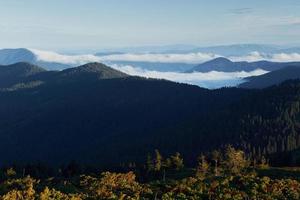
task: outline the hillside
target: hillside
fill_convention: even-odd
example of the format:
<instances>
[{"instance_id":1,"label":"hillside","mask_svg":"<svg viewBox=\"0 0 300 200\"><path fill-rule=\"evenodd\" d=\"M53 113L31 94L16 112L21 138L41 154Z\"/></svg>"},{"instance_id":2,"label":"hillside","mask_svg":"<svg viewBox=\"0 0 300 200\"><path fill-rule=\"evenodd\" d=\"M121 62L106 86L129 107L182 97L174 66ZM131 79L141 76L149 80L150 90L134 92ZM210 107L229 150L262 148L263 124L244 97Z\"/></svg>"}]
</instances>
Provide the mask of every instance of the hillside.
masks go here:
<instances>
[{"instance_id":1,"label":"hillside","mask_svg":"<svg viewBox=\"0 0 300 200\"><path fill-rule=\"evenodd\" d=\"M37 160L61 162L78 158L78 160L94 160L101 151L102 142L107 142L104 138L112 139L120 135L143 133L149 133L160 127L169 125L187 116L198 103L200 97L196 91L208 91L194 86L183 85L170 82L131 77L100 64L89 64L80 67L57 72L47 72L47 76L31 76L32 80L44 82L44 84L28 89L15 90L11 92L4 91L0 92L0 118L3 119L0 124L1 150L8 150L2 159L3 163L16 161L30 161ZM12 146L16 147L12 151L7 149ZM111 143L111 148L115 145ZM43 157L47 153L48 157Z\"/></svg>"},{"instance_id":2,"label":"hillside","mask_svg":"<svg viewBox=\"0 0 300 200\"><path fill-rule=\"evenodd\" d=\"M264 155L274 164L280 165L282 163L292 165L300 162L297 158L283 160L280 155L286 155L300 147L299 124L300 81L294 81L260 91L229 88L214 90L209 90L190 85L174 83L169 81L132 77L100 64L93 63L59 72L44 72L31 76L31 80L39 81L43 83L31 87L0 91L0 151L5 152L1 157L1 164L39 162L59 165L73 160L86 165L93 165L110 168L129 162L144 163L147 154L155 149L160 149L164 155L168 155L177 151L182 153L188 166L193 164L199 154L230 144L243 149L249 157L260 159Z\"/></svg>"},{"instance_id":3,"label":"hillside","mask_svg":"<svg viewBox=\"0 0 300 200\"><path fill-rule=\"evenodd\" d=\"M0 88L4 88L13 86L15 84L21 83L29 81L30 77L41 73L46 72L46 70L38 66L27 63L21 62L22 63L11 64L13 65L0 66Z\"/></svg>"},{"instance_id":4,"label":"hillside","mask_svg":"<svg viewBox=\"0 0 300 200\"><path fill-rule=\"evenodd\" d=\"M264 88L279 84L287 80L298 79L300 79L300 65L298 66L290 66L262 75L258 76L245 78L245 82L239 85L239 87L244 88Z\"/></svg>"}]
</instances>

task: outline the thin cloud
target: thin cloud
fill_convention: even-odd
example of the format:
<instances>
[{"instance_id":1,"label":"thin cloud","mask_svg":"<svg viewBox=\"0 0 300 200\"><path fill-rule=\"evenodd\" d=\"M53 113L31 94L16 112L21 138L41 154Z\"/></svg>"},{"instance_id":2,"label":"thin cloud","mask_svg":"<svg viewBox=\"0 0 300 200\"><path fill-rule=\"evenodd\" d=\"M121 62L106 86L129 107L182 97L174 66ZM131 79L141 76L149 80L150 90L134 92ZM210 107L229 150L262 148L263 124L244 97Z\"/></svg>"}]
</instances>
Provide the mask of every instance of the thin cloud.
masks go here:
<instances>
[{"instance_id":1,"label":"thin cloud","mask_svg":"<svg viewBox=\"0 0 300 200\"><path fill-rule=\"evenodd\" d=\"M230 13L240 15L252 13L254 10L253 8L247 7L243 7L245 8L240 8L230 9L229 11Z\"/></svg>"},{"instance_id":2,"label":"thin cloud","mask_svg":"<svg viewBox=\"0 0 300 200\"><path fill-rule=\"evenodd\" d=\"M284 25L292 25L290 26L299 25L300 23L300 17L296 16L298 17L292 16L287 16L289 17L285 17L281 19L281 24Z\"/></svg>"},{"instance_id":3,"label":"thin cloud","mask_svg":"<svg viewBox=\"0 0 300 200\"><path fill-rule=\"evenodd\" d=\"M298 25L300 22L300 17L298 16L293 16L289 15L283 16L274 17L272 16L254 15L250 15L246 17L241 19L243 24L244 23L248 24L251 23L252 25L269 26L273 27L280 26L291 26Z\"/></svg>"}]
</instances>

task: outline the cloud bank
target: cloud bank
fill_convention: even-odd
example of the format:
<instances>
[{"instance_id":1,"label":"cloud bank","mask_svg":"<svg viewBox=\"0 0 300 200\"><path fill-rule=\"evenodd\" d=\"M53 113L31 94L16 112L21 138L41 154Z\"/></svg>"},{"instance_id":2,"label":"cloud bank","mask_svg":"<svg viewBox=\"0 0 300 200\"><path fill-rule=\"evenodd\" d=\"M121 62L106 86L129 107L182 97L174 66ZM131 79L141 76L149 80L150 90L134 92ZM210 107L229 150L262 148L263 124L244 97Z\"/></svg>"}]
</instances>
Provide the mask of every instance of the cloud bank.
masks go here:
<instances>
[{"instance_id":1,"label":"cloud bank","mask_svg":"<svg viewBox=\"0 0 300 200\"><path fill-rule=\"evenodd\" d=\"M162 63L191 63L198 64L221 56L209 53L198 53L176 54L121 54L98 56L86 54L87 55L64 55L53 52L34 50L30 50L37 56L37 60L41 61L62 63L76 66L90 62L100 62L107 63L113 68L131 75L145 77L149 78L164 79L176 82L196 85L203 87L212 89L215 88L235 86L243 82L243 78L251 76L256 76L264 74L269 72L259 69L249 72L242 71L236 72L221 72L213 71L205 73L199 72L188 73L172 72L165 72L142 69L138 67L134 67L130 65L114 64L114 61L148 62L151 63L157 62ZM295 53L293 54L276 54L270 55L254 52L248 55L237 57L228 57L233 61L249 61L268 60L280 62L293 61L300 60L300 54Z\"/></svg>"},{"instance_id":2,"label":"cloud bank","mask_svg":"<svg viewBox=\"0 0 300 200\"><path fill-rule=\"evenodd\" d=\"M150 54L152 53L136 54L129 53L125 54L117 54L113 55L97 56L91 54L77 55L65 55L53 52L30 49L36 56L38 61L53 62L72 65L80 65L85 64L89 62L110 62L123 61L138 62L161 63L178 63L195 64L199 64L213 59L218 57L222 57L224 56L210 53L200 53L172 54ZM226 57L233 61L246 61L251 62L263 60L271 61L276 62L285 62L300 61L300 53L292 53L288 54L286 53L266 54L258 52L253 52L247 55L241 56Z\"/></svg>"},{"instance_id":3,"label":"cloud bank","mask_svg":"<svg viewBox=\"0 0 300 200\"><path fill-rule=\"evenodd\" d=\"M213 71L205 73L199 72L188 73L172 72L166 72L152 71L139 68L133 67L129 65L120 65L113 64L111 67L118 70L130 75L146 77L149 78L164 79L176 82L197 85L201 87L209 88L211 89L215 88L235 86L243 82L243 78L251 76L256 76L268 73L268 71L263 70L259 69L249 72L242 71L238 72L221 72Z\"/></svg>"},{"instance_id":4,"label":"cloud bank","mask_svg":"<svg viewBox=\"0 0 300 200\"><path fill-rule=\"evenodd\" d=\"M204 62L216 58L221 56L219 55L208 53L198 53L176 54L153 54L149 53L141 54L120 54L100 56L96 56L91 54L79 55L65 55L54 52L38 50L34 49L29 49L37 56L37 60L41 61L52 62L56 62L64 64L70 64L74 65L79 64L84 64L88 62L97 62L130 61L134 62L167 63L182 63L195 64Z\"/></svg>"},{"instance_id":5,"label":"cloud bank","mask_svg":"<svg viewBox=\"0 0 300 200\"><path fill-rule=\"evenodd\" d=\"M266 54L258 52L253 52L249 54L244 56L234 57L229 57L230 60L235 61L245 61L252 62L264 60L275 62L293 62L300 61L300 54L298 53L282 53L270 54Z\"/></svg>"},{"instance_id":6,"label":"cloud bank","mask_svg":"<svg viewBox=\"0 0 300 200\"><path fill-rule=\"evenodd\" d=\"M289 54L283 53L279 53L281 54L275 54L272 56L272 60L278 62L294 61L300 61L300 54L298 53L293 53Z\"/></svg>"},{"instance_id":7,"label":"cloud bank","mask_svg":"<svg viewBox=\"0 0 300 200\"><path fill-rule=\"evenodd\" d=\"M45 51L34 49L28 49L36 55L38 61L50 62L54 62L63 64L72 65L80 65L85 64L91 62L99 62L103 61L100 59L100 57L90 54L82 55L65 55L54 52L49 51Z\"/></svg>"},{"instance_id":8,"label":"cloud bank","mask_svg":"<svg viewBox=\"0 0 300 200\"><path fill-rule=\"evenodd\" d=\"M148 54L150 53L144 54L127 54L111 55L100 57L105 61L126 61L143 62L147 62L174 63L180 63L195 64L204 62L221 56L219 55L218 55L210 53L202 53L197 53L177 54Z\"/></svg>"}]
</instances>

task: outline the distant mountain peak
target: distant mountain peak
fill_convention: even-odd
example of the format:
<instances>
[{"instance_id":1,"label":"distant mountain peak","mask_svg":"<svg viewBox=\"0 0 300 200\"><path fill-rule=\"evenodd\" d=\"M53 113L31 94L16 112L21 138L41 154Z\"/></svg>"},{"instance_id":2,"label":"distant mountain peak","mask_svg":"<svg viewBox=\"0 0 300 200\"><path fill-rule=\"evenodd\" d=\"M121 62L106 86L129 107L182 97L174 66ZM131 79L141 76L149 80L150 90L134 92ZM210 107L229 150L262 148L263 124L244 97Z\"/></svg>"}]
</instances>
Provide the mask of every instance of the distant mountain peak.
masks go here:
<instances>
[{"instance_id":1,"label":"distant mountain peak","mask_svg":"<svg viewBox=\"0 0 300 200\"><path fill-rule=\"evenodd\" d=\"M77 67L78 70L82 70L88 72L102 72L106 70L113 70L111 67L109 67L101 63L93 62L92 63L88 63ZM114 70L114 71L118 71L116 70Z\"/></svg>"},{"instance_id":2,"label":"distant mountain peak","mask_svg":"<svg viewBox=\"0 0 300 200\"><path fill-rule=\"evenodd\" d=\"M28 62L33 63L35 60L35 56L30 50L23 48L19 48L17 49L1 49L0 52L0 64L3 65L8 65L20 62Z\"/></svg>"},{"instance_id":3,"label":"distant mountain peak","mask_svg":"<svg viewBox=\"0 0 300 200\"><path fill-rule=\"evenodd\" d=\"M224 57L219 57L214 59L203 63L199 65L198 65L188 72L195 71L203 72L216 71L226 71L231 70L231 67L235 64L232 61Z\"/></svg>"},{"instance_id":4,"label":"distant mountain peak","mask_svg":"<svg viewBox=\"0 0 300 200\"><path fill-rule=\"evenodd\" d=\"M227 58L223 57L220 57L216 58L207 62L207 63L220 64L226 64L231 63L229 64L234 63L232 61Z\"/></svg>"}]
</instances>

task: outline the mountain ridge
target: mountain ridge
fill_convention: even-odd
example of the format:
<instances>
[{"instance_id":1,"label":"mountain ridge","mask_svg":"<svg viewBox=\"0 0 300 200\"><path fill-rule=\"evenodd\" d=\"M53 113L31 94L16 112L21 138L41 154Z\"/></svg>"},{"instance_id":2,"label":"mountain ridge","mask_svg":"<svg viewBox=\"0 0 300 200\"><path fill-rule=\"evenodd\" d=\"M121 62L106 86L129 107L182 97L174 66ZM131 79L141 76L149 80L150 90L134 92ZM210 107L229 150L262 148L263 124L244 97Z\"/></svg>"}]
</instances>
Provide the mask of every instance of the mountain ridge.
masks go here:
<instances>
[{"instance_id":1,"label":"mountain ridge","mask_svg":"<svg viewBox=\"0 0 300 200\"><path fill-rule=\"evenodd\" d=\"M268 71L272 71L277 70L283 68L287 66L296 66L300 65L300 62L271 62L263 60L262 61L250 62L244 61L238 62L234 62L228 59L223 57L219 57L219 58L214 59L198 65L191 69L186 72L203 72L216 71L229 72L244 71L248 72L253 70L260 69Z\"/></svg>"},{"instance_id":2,"label":"mountain ridge","mask_svg":"<svg viewBox=\"0 0 300 200\"><path fill-rule=\"evenodd\" d=\"M77 67L71 68L66 69L59 72L58 71L59 76L71 76L76 79L77 78L80 76L84 75L89 76L94 76L98 78L99 79L103 79L122 78L129 77L129 75L114 69L103 64L94 62L95 63L88 63Z\"/></svg>"},{"instance_id":3,"label":"mountain ridge","mask_svg":"<svg viewBox=\"0 0 300 200\"><path fill-rule=\"evenodd\" d=\"M249 77L245 78L245 82L239 85L237 87L251 89L260 88L258 89L269 87L280 84L285 81L289 80L300 79L300 64L297 66L288 66L278 70L273 71L263 75L253 77Z\"/></svg>"},{"instance_id":4,"label":"mountain ridge","mask_svg":"<svg viewBox=\"0 0 300 200\"><path fill-rule=\"evenodd\" d=\"M120 71L111 68L101 63L90 63L76 67L67 69L60 71L47 70L41 67L25 62L19 62L19 63L8 65L0 66L0 88L8 88L15 85L20 83L24 84L37 81L44 82L78 81L89 80L111 79L118 78L125 78L130 76Z\"/></svg>"},{"instance_id":5,"label":"mountain ridge","mask_svg":"<svg viewBox=\"0 0 300 200\"><path fill-rule=\"evenodd\" d=\"M5 88L3 87L8 87L18 83L25 82L27 82L30 78L31 77L47 71L45 69L35 65L25 62L20 62L15 64L7 65L0 65L0 87Z\"/></svg>"}]
</instances>

